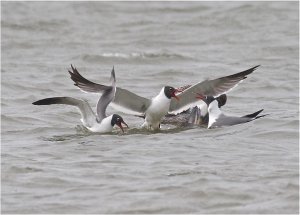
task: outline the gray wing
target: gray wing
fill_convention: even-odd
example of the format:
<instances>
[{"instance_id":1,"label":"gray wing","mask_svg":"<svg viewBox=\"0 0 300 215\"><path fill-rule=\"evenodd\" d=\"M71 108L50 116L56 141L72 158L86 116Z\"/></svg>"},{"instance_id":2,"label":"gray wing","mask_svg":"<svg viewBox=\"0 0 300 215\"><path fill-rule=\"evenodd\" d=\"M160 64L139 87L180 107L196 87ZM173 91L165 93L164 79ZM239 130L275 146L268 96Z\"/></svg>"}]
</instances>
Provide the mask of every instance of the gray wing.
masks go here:
<instances>
[{"instance_id":1,"label":"gray wing","mask_svg":"<svg viewBox=\"0 0 300 215\"><path fill-rule=\"evenodd\" d=\"M111 74L112 85L108 87L107 86L104 88L107 88L103 90L103 93L99 100L97 104L97 119L99 123L106 117L106 111L107 107L111 102L114 98L116 90L116 80L114 68L113 67Z\"/></svg>"},{"instance_id":2,"label":"gray wing","mask_svg":"<svg viewBox=\"0 0 300 215\"><path fill-rule=\"evenodd\" d=\"M243 123L249 122L262 117L267 116L267 114L263 115L258 115L264 110L262 109L258 111L251 114L246 115L241 117L229 116L226 115L222 113L216 121L216 122L211 125L216 127L223 126L230 126Z\"/></svg>"},{"instance_id":3,"label":"gray wing","mask_svg":"<svg viewBox=\"0 0 300 215\"><path fill-rule=\"evenodd\" d=\"M253 120L252 118L244 117L226 116L228 115L221 114L217 120L212 125L212 127L230 126L234 125L248 122Z\"/></svg>"},{"instance_id":4,"label":"gray wing","mask_svg":"<svg viewBox=\"0 0 300 215\"><path fill-rule=\"evenodd\" d=\"M32 103L35 105L44 105L61 104L70 105L79 108L80 112L82 116L82 122L85 126L90 127L96 122L96 117L89 104L85 101L77 99L70 97L50 97L52 98L47 98L39 100L35 102Z\"/></svg>"},{"instance_id":5,"label":"gray wing","mask_svg":"<svg viewBox=\"0 0 300 215\"><path fill-rule=\"evenodd\" d=\"M145 98L137 95L125 89L120 88L116 86L115 96L111 103L112 106L116 109L123 112L131 114L139 115L143 115L144 113L150 105L151 104L151 100ZM71 76L71 78L75 83L74 85L78 87L82 90L86 92L100 93L104 93L104 91L109 89L111 87L104 85L95 83L90 81L86 79L81 75L79 73L75 67L74 69L71 65L72 69L72 73L70 70L69 72Z\"/></svg>"},{"instance_id":6,"label":"gray wing","mask_svg":"<svg viewBox=\"0 0 300 215\"><path fill-rule=\"evenodd\" d=\"M111 88L111 86L107 86L99 84L94 83L86 79L82 76L81 75L76 68L74 68L71 64L72 71L68 70L69 74L70 74L71 78L74 82L74 85L78 87L82 90L86 92L92 92L96 93L101 92L104 90L107 90Z\"/></svg>"},{"instance_id":7,"label":"gray wing","mask_svg":"<svg viewBox=\"0 0 300 215\"><path fill-rule=\"evenodd\" d=\"M118 110L129 114L138 115L142 116L151 104L151 100L145 98L137 95L125 89L119 88L117 88L116 91L115 98L112 103L113 107Z\"/></svg>"},{"instance_id":8,"label":"gray wing","mask_svg":"<svg viewBox=\"0 0 300 215\"><path fill-rule=\"evenodd\" d=\"M181 112L197 105L199 101L196 97L196 92L201 94L215 97L221 94L229 92L231 90L247 77L246 76L252 73L259 65L242 72L227 76L219 78L212 80L206 80L202 82L196 84L192 86L185 90L180 94L178 96L180 100L178 101L172 97L169 112L175 114Z\"/></svg>"}]
</instances>

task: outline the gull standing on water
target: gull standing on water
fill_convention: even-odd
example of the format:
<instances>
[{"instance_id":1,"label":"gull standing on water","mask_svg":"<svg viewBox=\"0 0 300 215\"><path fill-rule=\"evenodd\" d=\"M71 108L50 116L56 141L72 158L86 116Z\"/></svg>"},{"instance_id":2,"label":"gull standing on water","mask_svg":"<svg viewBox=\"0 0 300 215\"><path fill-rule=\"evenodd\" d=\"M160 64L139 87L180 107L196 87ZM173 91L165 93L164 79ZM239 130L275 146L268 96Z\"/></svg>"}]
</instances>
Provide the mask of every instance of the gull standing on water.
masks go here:
<instances>
[{"instance_id":1,"label":"gull standing on water","mask_svg":"<svg viewBox=\"0 0 300 215\"><path fill-rule=\"evenodd\" d=\"M106 110L108 105L114 98L116 90L116 81L114 67L111 73L111 78L112 84L111 86L107 86L103 89L103 93L99 100L97 104L97 114L94 113L88 102L70 97L54 97L42 99L32 103L35 105L43 105L62 104L74 106L78 108L81 114L82 118L81 120L84 126L89 130L93 132L105 133L110 132L113 130L114 125L116 125L124 132L122 124L128 127L128 126L124 121L122 117L117 114L113 114L109 116L106 116Z\"/></svg>"}]
</instances>

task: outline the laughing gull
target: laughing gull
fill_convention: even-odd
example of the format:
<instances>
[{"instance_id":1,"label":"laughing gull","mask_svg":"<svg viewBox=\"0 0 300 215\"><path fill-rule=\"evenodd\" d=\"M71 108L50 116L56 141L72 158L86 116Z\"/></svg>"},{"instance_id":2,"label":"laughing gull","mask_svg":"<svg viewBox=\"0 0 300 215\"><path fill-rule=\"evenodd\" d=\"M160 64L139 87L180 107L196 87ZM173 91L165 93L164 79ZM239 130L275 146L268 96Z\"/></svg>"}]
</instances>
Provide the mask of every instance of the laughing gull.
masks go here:
<instances>
[{"instance_id":1,"label":"laughing gull","mask_svg":"<svg viewBox=\"0 0 300 215\"><path fill-rule=\"evenodd\" d=\"M117 114L113 114L109 116L106 116L106 111L107 107L114 97L116 89L116 81L114 67L111 73L112 86L107 86L103 89L103 93L97 104L97 114L95 114L90 106L87 101L77 99L69 97L55 97L42 99L32 103L35 105L43 105L62 104L74 106L79 108L82 118L81 120L84 126L89 130L93 132L105 133L113 131L112 130L115 124L124 132L122 124L128 127L128 126L124 121L122 117Z\"/></svg>"},{"instance_id":2,"label":"laughing gull","mask_svg":"<svg viewBox=\"0 0 300 215\"><path fill-rule=\"evenodd\" d=\"M246 115L241 117L226 115L220 110L221 105L221 101L216 99L212 96L204 96L201 94L196 93L198 94L197 99L201 99L207 103L208 107L208 124L207 128L219 127L226 126L230 126L238 124L246 123L265 116L269 114L262 115L258 115L264 110L262 109L260 110L251 114Z\"/></svg>"},{"instance_id":3,"label":"laughing gull","mask_svg":"<svg viewBox=\"0 0 300 215\"><path fill-rule=\"evenodd\" d=\"M196 106L180 113L178 114L168 114L164 117L162 119L161 124L169 124L176 125L180 127L193 126L193 125L202 126L206 126L207 128L209 118L208 115L208 106L203 100L199 100L202 102ZM226 94L223 94L217 97L216 98L216 99L219 103L219 107L223 106L226 104L227 98Z\"/></svg>"},{"instance_id":4,"label":"laughing gull","mask_svg":"<svg viewBox=\"0 0 300 215\"><path fill-rule=\"evenodd\" d=\"M186 89L181 94L175 95L180 91L173 87L167 86L163 87L158 95L151 99L144 98L129 91L118 87L116 89L115 97L111 103L114 108L118 110L126 113L144 117L145 120L142 126L154 130L159 129L161 120L167 113L176 114L195 106L195 105L199 104L199 100L195 96L195 92L199 92L205 95L217 96L224 93L228 92L255 70L258 66L252 68L242 72L212 80L207 80L198 83ZM72 72L69 71L71 78L75 83L74 85L78 87L85 92L102 93L106 86L92 82L84 78L77 70L78 69L72 67Z\"/></svg>"},{"instance_id":5,"label":"laughing gull","mask_svg":"<svg viewBox=\"0 0 300 215\"><path fill-rule=\"evenodd\" d=\"M151 99L147 99L143 97L137 95L127 90L116 87L115 97L112 103L116 104L115 108L121 110L121 111L139 116L142 116L146 119L142 126L149 129L156 130L160 128L160 124L161 118L167 114L169 109L171 98L179 99L176 95L179 91L173 87L169 86L164 86L161 90L159 94L155 97ZM107 86L99 84L94 83L88 80L81 76L77 69L71 65L72 71L73 72L69 71L71 78L75 83L75 86L77 86L82 90L86 92L103 93Z\"/></svg>"}]
</instances>

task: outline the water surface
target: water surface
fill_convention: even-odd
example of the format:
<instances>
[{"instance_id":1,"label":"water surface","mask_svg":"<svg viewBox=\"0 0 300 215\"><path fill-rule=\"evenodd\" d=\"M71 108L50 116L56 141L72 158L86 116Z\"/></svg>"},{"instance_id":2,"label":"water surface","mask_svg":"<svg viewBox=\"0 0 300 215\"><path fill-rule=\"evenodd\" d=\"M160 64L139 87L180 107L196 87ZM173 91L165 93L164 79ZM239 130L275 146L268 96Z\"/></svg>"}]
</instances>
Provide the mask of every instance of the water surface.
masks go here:
<instances>
[{"instance_id":1,"label":"water surface","mask_svg":"<svg viewBox=\"0 0 300 215\"><path fill-rule=\"evenodd\" d=\"M293 2L1 2L1 49L2 53L1 76L1 123L2 213L299 213L299 59L299 2ZM256 65L262 65L240 85L228 94L228 102L222 110L237 115L245 115L263 108L269 116L247 124L217 129L193 128L187 129L164 126L161 132L148 132L140 129L142 119L120 113L131 127L124 135L117 129L111 134L100 135L88 133L80 127L79 114L76 109L64 106L37 107L30 103L42 98L56 96L69 96L86 99L95 107L99 95L83 93L73 85L67 72L71 64L75 65L82 74L91 80L102 83L109 83L110 70L115 66L118 85L146 97L155 96L164 85L180 86L197 83L207 78L216 78L245 70ZM110 107L108 113L116 113Z\"/></svg>"}]
</instances>

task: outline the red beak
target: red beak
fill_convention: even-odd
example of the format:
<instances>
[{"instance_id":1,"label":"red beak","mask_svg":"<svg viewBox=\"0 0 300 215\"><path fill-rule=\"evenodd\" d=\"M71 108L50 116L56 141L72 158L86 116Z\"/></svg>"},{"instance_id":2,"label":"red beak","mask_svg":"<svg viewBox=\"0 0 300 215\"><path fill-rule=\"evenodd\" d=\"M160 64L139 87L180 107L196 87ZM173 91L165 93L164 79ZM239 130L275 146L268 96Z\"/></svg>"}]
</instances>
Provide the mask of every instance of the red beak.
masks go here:
<instances>
[{"instance_id":1,"label":"red beak","mask_svg":"<svg viewBox=\"0 0 300 215\"><path fill-rule=\"evenodd\" d=\"M178 101L181 99L177 96L176 97L176 93L183 92L183 91L179 89L175 89L172 96Z\"/></svg>"},{"instance_id":2,"label":"red beak","mask_svg":"<svg viewBox=\"0 0 300 215\"><path fill-rule=\"evenodd\" d=\"M180 88L176 88L175 91L175 93L179 93L184 91Z\"/></svg>"},{"instance_id":3,"label":"red beak","mask_svg":"<svg viewBox=\"0 0 300 215\"><path fill-rule=\"evenodd\" d=\"M181 99L174 94L173 97L178 101Z\"/></svg>"},{"instance_id":4,"label":"red beak","mask_svg":"<svg viewBox=\"0 0 300 215\"><path fill-rule=\"evenodd\" d=\"M123 121L120 123L122 123L128 128L130 127Z\"/></svg>"},{"instance_id":5,"label":"red beak","mask_svg":"<svg viewBox=\"0 0 300 215\"><path fill-rule=\"evenodd\" d=\"M205 96L204 95L200 93L195 93L197 94L196 98L201 100L205 99Z\"/></svg>"},{"instance_id":6,"label":"red beak","mask_svg":"<svg viewBox=\"0 0 300 215\"><path fill-rule=\"evenodd\" d=\"M122 124L122 123L128 128L129 128L127 124L123 121L121 122L118 124L117 123L118 128L119 126L122 131L124 134L124 130Z\"/></svg>"}]
</instances>

